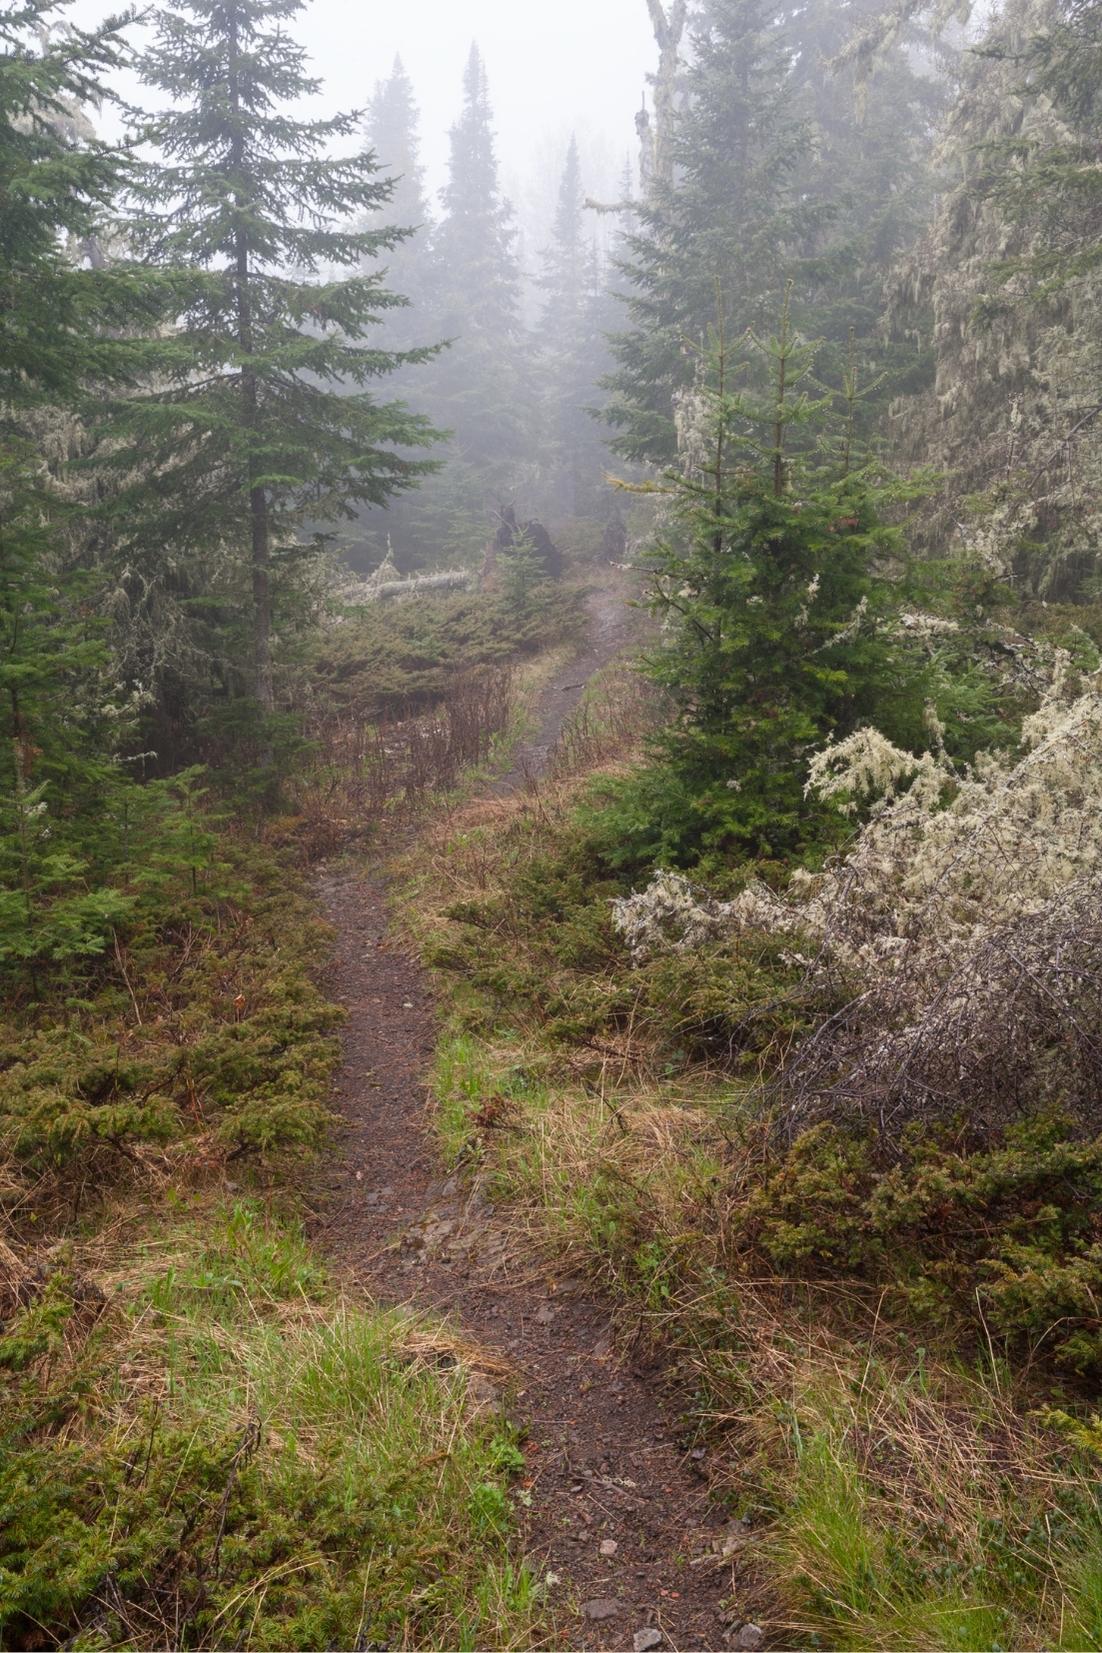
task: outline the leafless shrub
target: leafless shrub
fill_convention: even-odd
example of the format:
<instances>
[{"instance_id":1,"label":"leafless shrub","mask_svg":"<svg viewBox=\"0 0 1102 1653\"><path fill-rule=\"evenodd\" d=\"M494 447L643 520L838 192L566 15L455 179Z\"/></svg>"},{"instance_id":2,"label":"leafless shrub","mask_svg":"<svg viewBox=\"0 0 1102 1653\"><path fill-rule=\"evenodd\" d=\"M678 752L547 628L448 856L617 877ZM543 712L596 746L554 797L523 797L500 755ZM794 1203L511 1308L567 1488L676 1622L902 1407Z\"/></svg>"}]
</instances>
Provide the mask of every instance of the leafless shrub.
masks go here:
<instances>
[{"instance_id":1,"label":"leafless shrub","mask_svg":"<svg viewBox=\"0 0 1102 1653\"><path fill-rule=\"evenodd\" d=\"M916 761L867 730L813 767L813 786L828 796L856 795L858 776L875 776L882 799L847 855L795 903L773 904L778 927L801 925L818 943L812 971L846 971L861 984L859 996L800 1049L784 1080L795 1117L844 1103L874 1112L886 1126L927 1113L965 1110L974 1121L1001 1123L1030 1107L1053 1105L1085 1116L1096 1108L1102 1069L1102 837L1102 678L1079 681L1062 659L1041 708L1023 725L1023 757L988 754L970 770L958 773L940 749Z\"/></svg>"},{"instance_id":2,"label":"leafless shrub","mask_svg":"<svg viewBox=\"0 0 1102 1653\"><path fill-rule=\"evenodd\" d=\"M999 1125L1025 1111L1050 1104L1087 1119L1097 1108L1102 1088L1102 881L1088 879L1076 882L1039 911L1028 912L986 934L945 972L930 967L935 961L916 944L907 949L894 972L881 975L797 1050L781 1082L794 1124L804 1124L810 1115L854 1109L874 1115L889 1132L912 1117L966 1111L972 1125Z\"/></svg>"},{"instance_id":3,"label":"leafless shrub","mask_svg":"<svg viewBox=\"0 0 1102 1653\"><path fill-rule=\"evenodd\" d=\"M429 796L455 788L464 770L484 761L513 715L513 677L507 669L492 667L457 675L443 704L427 712L411 712L387 722L366 723L351 710L326 708L305 729L315 749L315 759L294 784L292 802L303 821L302 842L311 859L332 853L347 843L373 835L385 821L417 811Z\"/></svg>"},{"instance_id":4,"label":"leafless shrub","mask_svg":"<svg viewBox=\"0 0 1102 1653\"><path fill-rule=\"evenodd\" d=\"M554 781L566 780L591 771L622 756L633 748L659 722L659 697L655 689L630 662L621 662L605 674L564 724L548 765L549 778Z\"/></svg>"},{"instance_id":5,"label":"leafless shrub","mask_svg":"<svg viewBox=\"0 0 1102 1653\"><path fill-rule=\"evenodd\" d=\"M1041 706L1023 725L1021 754L986 753L964 769L950 762L934 726L935 748L919 757L896 748L872 728L860 731L814 759L809 789L848 808L870 793L877 801L847 850L817 876L798 872L783 897L758 884L722 907L693 892L682 892L666 946L683 946L704 914L710 924L783 936L789 943L787 959L804 967L804 985L824 988L828 1001L846 1006L791 1052L778 1083L794 1129L823 1114L857 1110L894 1132L911 1117L963 1112L976 1124L998 1125L1040 1105L1088 1118L1097 1112L1102 1066L1102 675L1081 679L1062 656ZM654 886L622 907L628 920L641 922L671 906L668 893ZM650 924L648 946L666 933L661 924Z\"/></svg>"}]
</instances>

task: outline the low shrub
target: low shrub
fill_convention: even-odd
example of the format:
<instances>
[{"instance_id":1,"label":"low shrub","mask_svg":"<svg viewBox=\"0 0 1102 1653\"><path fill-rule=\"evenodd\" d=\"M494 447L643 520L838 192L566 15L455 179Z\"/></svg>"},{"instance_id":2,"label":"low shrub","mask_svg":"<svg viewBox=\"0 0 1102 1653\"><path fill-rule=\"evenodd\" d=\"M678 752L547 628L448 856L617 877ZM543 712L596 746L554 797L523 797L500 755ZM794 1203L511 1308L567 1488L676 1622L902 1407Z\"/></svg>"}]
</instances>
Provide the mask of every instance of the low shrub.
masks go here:
<instances>
[{"instance_id":1,"label":"low shrub","mask_svg":"<svg viewBox=\"0 0 1102 1653\"><path fill-rule=\"evenodd\" d=\"M328 1120L327 1092L336 1056L340 1011L322 996L313 975L323 956L324 934L284 867L258 850L227 846L234 863L234 897L196 897L180 909L154 914L117 937L115 951L88 985L88 997L64 1006L49 998L0 1029L0 1156L32 1177L46 1170L80 1180L122 1169L137 1148L211 1136L229 1153L266 1155L320 1143Z\"/></svg>"},{"instance_id":2,"label":"low shrub","mask_svg":"<svg viewBox=\"0 0 1102 1653\"><path fill-rule=\"evenodd\" d=\"M1010 1128L992 1143L970 1135L969 1130L907 1133L902 1156L878 1164L874 1143L833 1126L820 1126L802 1136L763 1179L760 1188L732 1207L730 1221L740 1243L752 1242L779 1272L857 1277L882 1291L886 1308L897 1316L935 1326L963 1329L1075 1374L1096 1376L1102 1369L1102 1141L1073 1136L1067 1122L1049 1118Z\"/></svg>"},{"instance_id":3,"label":"low shrub","mask_svg":"<svg viewBox=\"0 0 1102 1653\"><path fill-rule=\"evenodd\" d=\"M633 962L615 918L625 885L606 865L598 843L570 818L558 817L542 802L539 811L512 822L503 834L495 826L454 841L446 847L453 898L442 909L426 954L431 964L462 980L464 1004L470 1006L476 1025L521 1028L536 1020L551 1043L596 1051L628 1041L635 1058L662 1068L704 1061L732 1073L759 1072L778 1064L792 1040L838 1001L827 999L819 986L804 990L804 973L788 942L767 936L727 938L695 950L673 951ZM487 886L475 872L492 836L498 876Z\"/></svg>"},{"instance_id":4,"label":"low shrub","mask_svg":"<svg viewBox=\"0 0 1102 1653\"><path fill-rule=\"evenodd\" d=\"M521 614L499 593L429 595L412 602L351 610L327 635L310 676L307 712L352 710L364 721L392 721L441 702L456 679L480 668L498 666L580 635L585 617L579 593L558 586L544 587Z\"/></svg>"}]
</instances>

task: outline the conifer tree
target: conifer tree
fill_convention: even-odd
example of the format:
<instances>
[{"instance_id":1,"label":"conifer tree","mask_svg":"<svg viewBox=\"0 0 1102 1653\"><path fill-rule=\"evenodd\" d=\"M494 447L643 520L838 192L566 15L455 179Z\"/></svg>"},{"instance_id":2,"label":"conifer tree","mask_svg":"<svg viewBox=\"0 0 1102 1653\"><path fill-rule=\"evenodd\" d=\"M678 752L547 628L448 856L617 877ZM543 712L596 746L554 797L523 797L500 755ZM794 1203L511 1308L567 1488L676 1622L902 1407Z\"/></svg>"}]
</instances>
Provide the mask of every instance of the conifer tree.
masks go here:
<instances>
[{"instance_id":1,"label":"conifer tree","mask_svg":"<svg viewBox=\"0 0 1102 1653\"><path fill-rule=\"evenodd\" d=\"M433 514L438 553L443 559L473 554L482 547L495 503L514 491L520 468L529 455L533 397L524 380L520 283L512 209L501 190L486 70L478 47L473 45L465 72L462 111L451 131L448 179L442 194L443 215L433 244L434 330L451 345L432 367L426 399L434 422L451 433L446 466L424 501Z\"/></svg>"},{"instance_id":2,"label":"conifer tree","mask_svg":"<svg viewBox=\"0 0 1102 1653\"><path fill-rule=\"evenodd\" d=\"M367 270L383 267L387 284L408 299L408 305L389 309L381 319L377 343L390 350L406 351L424 344L431 335L430 314L435 301L431 254L432 216L421 158L420 122L414 89L400 57L396 59L389 77L377 82L363 123L367 146L393 187L391 198L365 217L360 227L371 230L398 223L412 232L368 263ZM358 510L356 526L348 532L346 553L354 566L377 568L393 548L407 571L434 558L431 528L426 531L426 505L419 488L390 499L385 505ZM431 364L421 363L398 368L392 380L392 391L417 407L431 391Z\"/></svg>"},{"instance_id":3,"label":"conifer tree","mask_svg":"<svg viewBox=\"0 0 1102 1653\"><path fill-rule=\"evenodd\" d=\"M391 352L374 347L376 325L400 300L366 263L402 239L403 229L345 229L388 203L392 188L369 153L331 159L330 144L354 134L358 117L342 114L316 121L296 119L288 106L318 89L285 25L302 10L301 0L188 0L180 8L158 13L158 38L141 62L142 80L166 98L167 110L149 119L143 134L157 157L146 165L128 233L146 264L195 272L173 336L159 355L155 391L111 409L115 464L141 470L137 483L121 495L115 523L141 553L166 544L201 557L220 546L238 572L247 619L252 700L264 717L276 706L272 645L277 606L304 534L320 537L314 526L350 515L358 502L379 503L415 483L424 465L403 451L431 440L427 424L398 404L379 401L374 386L402 363L425 359L427 351Z\"/></svg>"},{"instance_id":4,"label":"conifer tree","mask_svg":"<svg viewBox=\"0 0 1102 1653\"><path fill-rule=\"evenodd\" d=\"M80 567L80 547L71 543L59 473L79 435L78 414L90 399L128 382L138 366L127 329L151 325L167 295L160 279L90 267L85 257L126 174L126 158L94 139L81 108L125 59L124 17L93 31L47 32L54 0L26 0L0 18L0 435L0 969L19 962L36 975L39 965L99 952L128 903L104 883L111 856L111 803L126 784L115 760L127 721L96 612L96 570Z\"/></svg>"},{"instance_id":5,"label":"conifer tree","mask_svg":"<svg viewBox=\"0 0 1102 1653\"><path fill-rule=\"evenodd\" d=\"M420 151L419 113L412 83L399 56L388 78L377 82L363 123L368 149L380 171L393 185L389 196L365 221L363 228L377 229L400 224L412 233L384 250L390 285L410 301L406 309L395 309L387 316L382 335L388 345L406 349L417 340L424 321L417 312L428 293L428 242L431 229L431 215Z\"/></svg>"},{"instance_id":6,"label":"conifer tree","mask_svg":"<svg viewBox=\"0 0 1102 1653\"><path fill-rule=\"evenodd\" d=\"M655 743L653 766L629 786L615 819L626 855L685 863L710 855L787 853L816 842L829 825L822 810L804 801L809 759L821 747L875 718L902 745L922 742L924 686L886 622L893 607L892 589L879 571L899 549L900 535L887 518L905 490L855 463L850 409L839 439L816 447L805 439L809 429L830 436L832 396L813 394L817 349L798 340L787 301L777 336L749 343L750 358L729 346L721 324L702 355L700 378L679 409L680 466L646 489L664 498L661 534L648 560L653 607L663 621L666 642L649 664L673 706L672 722ZM744 389L749 376L760 377L760 390Z\"/></svg>"},{"instance_id":7,"label":"conifer tree","mask_svg":"<svg viewBox=\"0 0 1102 1653\"><path fill-rule=\"evenodd\" d=\"M823 345L819 368L832 383L840 380L853 335L870 369L885 374L884 394L867 402L864 411L870 422L883 414L890 400L915 386L930 369L929 356L910 341L887 342L883 336L885 285L897 263L925 232L935 208L938 179L932 139L946 111L950 82L936 45L925 30L909 25L864 66L854 60L854 45L882 12L882 0L811 0L788 25L795 48L791 95L807 113L813 145L800 178L806 204L819 208L819 222L802 248L800 321Z\"/></svg>"},{"instance_id":8,"label":"conifer tree","mask_svg":"<svg viewBox=\"0 0 1102 1653\"><path fill-rule=\"evenodd\" d=\"M545 402L543 464L549 480L549 497L555 511L577 517L593 509L606 458L606 446L593 410L600 398L599 384L608 351L602 333L604 313L600 263L595 246L587 234L581 166L577 142L572 138L565 161L551 241L543 256L542 287L544 298L539 327Z\"/></svg>"},{"instance_id":9,"label":"conifer tree","mask_svg":"<svg viewBox=\"0 0 1102 1653\"><path fill-rule=\"evenodd\" d=\"M1097 392L1102 366L1102 187L1098 167L1102 18L1097 7L1070 0L1010 0L987 29L979 51L968 57L946 139L949 183L929 231L900 269L893 290L892 318L899 332L921 331L933 346L936 374L932 386L905 405L897 426L910 459L939 467L945 480L924 516L925 542L941 556L949 551L980 563L989 577L1010 577L1025 591L1063 598L1091 590L1099 571L1097 547L1102 524L1102 400Z\"/></svg>"},{"instance_id":10,"label":"conifer tree","mask_svg":"<svg viewBox=\"0 0 1102 1653\"><path fill-rule=\"evenodd\" d=\"M1048 103L1059 123L1047 131L1035 129L1026 143L1014 143L1009 135L988 150L990 169L985 186L992 199L1004 207L1012 223L1034 226L1034 242L1003 264L1003 273L1027 272L1041 279L1049 291L1066 291L1102 269L1102 179L1098 165L1098 135L1102 101L1102 11L1089 0L1062 0L1003 20L1017 25L1018 39L994 39L987 50L996 61L1012 63L1018 74L1017 94L1034 107Z\"/></svg>"},{"instance_id":11,"label":"conifer tree","mask_svg":"<svg viewBox=\"0 0 1102 1653\"><path fill-rule=\"evenodd\" d=\"M628 457L668 463L675 451L675 398L692 382L694 355L713 317L715 281L722 281L730 334L767 327L790 277L798 295L795 321L805 336L825 340L823 370L838 373L852 331L876 353L884 280L899 250L920 232L931 195L928 150L936 83L910 64L910 40L899 40L859 88L855 69L836 70L835 61L875 0L809 0L706 0L697 18L670 144L674 165L651 184L623 267L630 329L617 337L608 416L619 433L616 447ZM915 352L900 351L897 373L913 372Z\"/></svg>"},{"instance_id":12,"label":"conifer tree","mask_svg":"<svg viewBox=\"0 0 1102 1653\"><path fill-rule=\"evenodd\" d=\"M710 0L693 31L691 63L682 77L681 108L669 140L671 166L655 178L639 209L639 224L623 267L631 329L614 340L615 371L608 380L610 421L618 431L616 446L625 457L667 463L675 457L674 399L693 377L692 347L699 346L714 317L716 281L721 279L732 336L751 326L763 327L778 308L786 271L810 225L799 198L799 169L810 149L810 126L791 100L792 50L782 27L782 8L759 0Z\"/></svg>"},{"instance_id":13,"label":"conifer tree","mask_svg":"<svg viewBox=\"0 0 1102 1653\"><path fill-rule=\"evenodd\" d=\"M59 0L20 0L0 18L0 253L5 273L5 302L0 307L0 400L7 416L32 404L72 403L91 380L119 379L137 367L125 343L113 335L141 316L152 317L163 288L156 280L86 265L86 255L128 172L125 156L94 138L84 119L83 107L101 96L103 79L121 67L126 58L124 29L132 17L123 14L91 32L71 27L50 36L50 16L62 9Z\"/></svg>"}]
</instances>

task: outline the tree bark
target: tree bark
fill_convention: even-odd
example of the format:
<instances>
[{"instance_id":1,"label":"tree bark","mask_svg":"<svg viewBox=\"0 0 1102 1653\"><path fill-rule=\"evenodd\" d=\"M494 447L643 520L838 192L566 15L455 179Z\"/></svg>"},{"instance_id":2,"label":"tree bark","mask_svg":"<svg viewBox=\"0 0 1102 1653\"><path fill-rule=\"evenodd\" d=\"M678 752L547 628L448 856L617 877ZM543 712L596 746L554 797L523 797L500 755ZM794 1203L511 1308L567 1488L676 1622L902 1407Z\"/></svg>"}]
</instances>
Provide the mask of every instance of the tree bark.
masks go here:
<instances>
[{"instance_id":1,"label":"tree bark","mask_svg":"<svg viewBox=\"0 0 1102 1653\"><path fill-rule=\"evenodd\" d=\"M643 176L658 182L670 182L673 170L672 147L673 124L676 112L676 89L680 66L680 49L687 24L688 0L672 0L667 11L667 0L646 0L659 54L659 66L653 78L655 108L653 125L642 111L638 124L644 151L642 167Z\"/></svg>"}]
</instances>

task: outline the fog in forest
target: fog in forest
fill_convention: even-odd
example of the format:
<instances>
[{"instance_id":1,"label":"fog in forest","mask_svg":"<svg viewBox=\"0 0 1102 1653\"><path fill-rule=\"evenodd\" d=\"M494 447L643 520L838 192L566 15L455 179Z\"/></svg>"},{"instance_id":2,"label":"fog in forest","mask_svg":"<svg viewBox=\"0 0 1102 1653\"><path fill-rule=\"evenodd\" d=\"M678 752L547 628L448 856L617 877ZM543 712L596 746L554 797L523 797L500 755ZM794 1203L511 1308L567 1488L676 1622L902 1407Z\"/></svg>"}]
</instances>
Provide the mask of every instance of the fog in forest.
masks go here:
<instances>
[{"instance_id":1,"label":"fog in forest","mask_svg":"<svg viewBox=\"0 0 1102 1653\"><path fill-rule=\"evenodd\" d=\"M573 131L586 148L596 183L616 174L634 141L633 122L653 66L653 39L645 4L640 0L563 0L545 6L502 0L410 0L403 4L357 4L352 0L317 0L296 30L324 87L319 97L304 102L313 113L364 107L376 83L400 56L411 77L423 117L423 153L430 189L440 188L447 168L447 132L458 112L461 75L472 41L482 48L493 93L503 175L519 210L546 213L546 173ZM66 15L87 27L105 15L101 0L77 0ZM132 92L133 77L120 75L117 82ZM113 130L118 124L109 112L105 124Z\"/></svg>"},{"instance_id":2,"label":"fog in forest","mask_svg":"<svg viewBox=\"0 0 1102 1653\"><path fill-rule=\"evenodd\" d=\"M951 1653L1102 1646L1102 0L178 0L108 17L109 0L0 0L0 1648L325 1653L329 1649Z\"/></svg>"}]
</instances>

